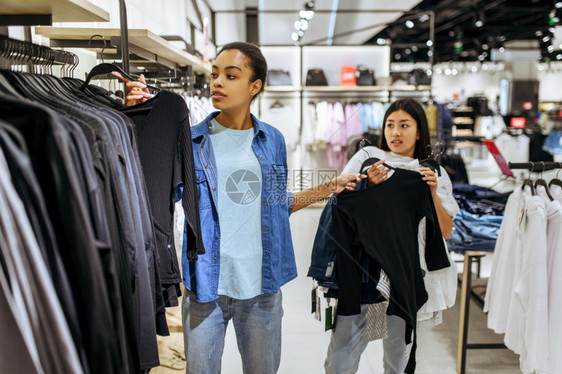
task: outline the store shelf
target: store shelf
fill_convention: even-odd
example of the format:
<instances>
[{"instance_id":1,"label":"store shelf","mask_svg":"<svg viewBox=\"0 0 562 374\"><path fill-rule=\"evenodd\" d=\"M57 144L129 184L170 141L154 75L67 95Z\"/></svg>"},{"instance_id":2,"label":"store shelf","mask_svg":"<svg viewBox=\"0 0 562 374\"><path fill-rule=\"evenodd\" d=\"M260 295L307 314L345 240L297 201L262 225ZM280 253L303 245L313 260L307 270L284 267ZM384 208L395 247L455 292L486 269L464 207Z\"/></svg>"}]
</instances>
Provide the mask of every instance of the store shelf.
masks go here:
<instances>
[{"instance_id":1,"label":"store shelf","mask_svg":"<svg viewBox=\"0 0 562 374\"><path fill-rule=\"evenodd\" d=\"M451 112L456 113L471 113L475 110L474 109L473 107L465 106L459 106L461 107L451 108L450 110Z\"/></svg>"},{"instance_id":2,"label":"store shelf","mask_svg":"<svg viewBox=\"0 0 562 374\"><path fill-rule=\"evenodd\" d=\"M0 15L52 15L52 22L106 22L110 21L110 14L87 0L3 0L0 9Z\"/></svg>"},{"instance_id":3,"label":"store shelf","mask_svg":"<svg viewBox=\"0 0 562 374\"><path fill-rule=\"evenodd\" d=\"M150 58L155 61L160 59L164 59L181 66L191 65L196 73L210 73L211 67L210 62L205 62L198 58L178 48L163 38L146 29L130 29L128 32L128 38L131 52L135 53L135 47L154 55ZM93 35L100 35L109 41L113 37L120 37L121 33L120 29L100 28L73 28L51 27L35 27L35 33L56 41L84 41L84 48L88 48L88 42ZM99 37L95 39L99 42Z\"/></svg>"},{"instance_id":4,"label":"store shelf","mask_svg":"<svg viewBox=\"0 0 562 374\"><path fill-rule=\"evenodd\" d=\"M302 87L298 86L272 86L266 85L265 90L267 92L298 92L302 90Z\"/></svg>"},{"instance_id":5,"label":"store shelf","mask_svg":"<svg viewBox=\"0 0 562 374\"><path fill-rule=\"evenodd\" d=\"M306 92L389 92L387 91L402 92L427 91L431 89L431 86L422 86L407 85L403 86L306 86L302 88Z\"/></svg>"}]
</instances>

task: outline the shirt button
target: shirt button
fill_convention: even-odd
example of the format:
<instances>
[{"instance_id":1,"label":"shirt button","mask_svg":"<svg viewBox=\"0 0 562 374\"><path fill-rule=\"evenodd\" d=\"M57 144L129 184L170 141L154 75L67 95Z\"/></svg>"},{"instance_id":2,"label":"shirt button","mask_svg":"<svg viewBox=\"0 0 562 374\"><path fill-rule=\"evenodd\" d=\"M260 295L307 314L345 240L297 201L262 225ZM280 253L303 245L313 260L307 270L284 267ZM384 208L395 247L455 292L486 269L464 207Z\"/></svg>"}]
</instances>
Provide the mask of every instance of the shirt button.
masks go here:
<instances>
[{"instance_id":1,"label":"shirt button","mask_svg":"<svg viewBox=\"0 0 562 374\"><path fill-rule=\"evenodd\" d=\"M263 159L263 155L258 156L261 158L259 159Z\"/></svg>"},{"instance_id":2,"label":"shirt button","mask_svg":"<svg viewBox=\"0 0 562 374\"><path fill-rule=\"evenodd\" d=\"M269 251L267 251L264 253L268 256L269 255Z\"/></svg>"},{"instance_id":3,"label":"shirt button","mask_svg":"<svg viewBox=\"0 0 562 374\"><path fill-rule=\"evenodd\" d=\"M267 202L264 202L264 206L267 206Z\"/></svg>"},{"instance_id":4,"label":"shirt button","mask_svg":"<svg viewBox=\"0 0 562 374\"><path fill-rule=\"evenodd\" d=\"M214 260L214 264L216 265L218 263L217 260Z\"/></svg>"},{"instance_id":5,"label":"shirt button","mask_svg":"<svg viewBox=\"0 0 562 374\"><path fill-rule=\"evenodd\" d=\"M218 240L218 237L215 237L214 239L215 241Z\"/></svg>"},{"instance_id":6,"label":"shirt button","mask_svg":"<svg viewBox=\"0 0 562 374\"><path fill-rule=\"evenodd\" d=\"M264 229L265 231L269 231L268 227L265 227Z\"/></svg>"},{"instance_id":7,"label":"shirt button","mask_svg":"<svg viewBox=\"0 0 562 374\"><path fill-rule=\"evenodd\" d=\"M266 176L265 179L265 181L268 181L269 180Z\"/></svg>"},{"instance_id":8,"label":"shirt button","mask_svg":"<svg viewBox=\"0 0 562 374\"><path fill-rule=\"evenodd\" d=\"M213 187L213 191L216 191L216 187Z\"/></svg>"},{"instance_id":9,"label":"shirt button","mask_svg":"<svg viewBox=\"0 0 562 374\"><path fill-rule=\"evenodd\" d=\"M205 164L205 168L208 168L210 166L206 165Z\"/></svg>"}]
</instances>

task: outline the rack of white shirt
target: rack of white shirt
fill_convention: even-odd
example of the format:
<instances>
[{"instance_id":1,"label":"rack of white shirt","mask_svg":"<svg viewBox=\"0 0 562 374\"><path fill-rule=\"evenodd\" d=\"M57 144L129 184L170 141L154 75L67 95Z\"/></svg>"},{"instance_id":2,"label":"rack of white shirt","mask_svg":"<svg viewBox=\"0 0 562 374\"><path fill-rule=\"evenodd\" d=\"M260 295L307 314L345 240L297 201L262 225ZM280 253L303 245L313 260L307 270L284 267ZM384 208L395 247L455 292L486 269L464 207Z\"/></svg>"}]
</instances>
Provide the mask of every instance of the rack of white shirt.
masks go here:
<instances>
[{"instance_id":1,"label":"rack of white shirt","mask_svg":"<svg viewBox=\"0 0 562 374\"><path fill-rule=\"evenodd\" d=\"M562 184L557 177L546 184L541 175L542 184L527 178L521 186L517 187L509 197L495 248L491 272L486 293L484 311L488 313L488 327L498 333L505 334L504 341L505 345L520 356L520 367L523 373L562 373L562 322L560 318L562 310ZM540 172L562 167L562 163L552 162L529 162L527 163L509 163L510 169L527 169L531 172Z\"/></svg>"}]
</instances>

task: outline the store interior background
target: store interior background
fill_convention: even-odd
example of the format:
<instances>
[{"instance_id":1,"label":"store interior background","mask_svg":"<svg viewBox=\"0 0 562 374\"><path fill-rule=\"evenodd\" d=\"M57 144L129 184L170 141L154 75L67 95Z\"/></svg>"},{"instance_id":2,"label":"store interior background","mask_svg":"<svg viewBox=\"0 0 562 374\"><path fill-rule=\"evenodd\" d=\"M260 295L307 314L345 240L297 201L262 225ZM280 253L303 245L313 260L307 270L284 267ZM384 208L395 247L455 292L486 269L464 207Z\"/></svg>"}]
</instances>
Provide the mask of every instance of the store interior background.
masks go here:
<instances>
[{"instance_id":1,"label":"store interior background","mask_svg":"<svg viewBox=\"0 0 562 374\"><path fill-rule=\"evenodd\" d=\"M372 98L385 101L404 96L413 96L425 101L431 98L437 102L450 104L452 108L465 106L467 97L482 95L487 98L491 110L499 114L500 89L502 81L536 81L538 89L535 96L528 96L535 106L527 113L515 112L542 126L544 135L557 126L562 128L562 119L540 122L540 115L553 108L560 110L562 101L562 27L558 18L562 3L542 0L512 1L441 0L437 1L399 0L392 2L381 0L346 1L318 0L313 2L316 13L298 43L291 38L300 11L306 9L306 1L167 0L159 1L138 0L127 2L128 29L146 29L159 36L180 36L181 41L170 41L176 48L185 49L203 61L212 60L220 46L232 41L247 40L261 45L270 67L290 71L294 85L284 90L268 89L255 104L254 111L260 115L274 102L280 100L294 108L294 131L298 132L306 119L303 113L303 101L338 97L348 100ZM291 217L299 277L283 288L285 311L281 373L321 373L330 334L323 331L323 324L310 317L310 291L313 281L306 276L311 248L321 209L310 208ZM455 373L458 305L446 312L444 325L421 331L418 352L418 373ZM513 189L529 173L517 170L515 180L502 181L502 173L483 145L475 143L462 150L471 184L491 186L501 191ZM326 72L329 86L339 86L340 66L365 64L375 70L377 88L367 92L347 87L326 92L302 90L307 69L320 67ZM418 48L420 52L411 56L404 50L412 48L384 36L390 27L411 18L415 27L423 27L427 37L416 41L423 44L431 40L428 25L435 16L435 30L451 32L449 41L437 36L431 46ZM467 370L473 373L518 373L518 356L506 350L470 351ZM110 14L109 22L54 22L52 27L89 28L93 36L97 29L120 29L120 2L112 0L94 0L90 2ZM396 73L408 73L413 67L431 71L431 85L427 88L414 88L410 91L388 90ZM485 316L475 304L471 318L471 339L487 342L500 342L502 338L486 328ZM241 366L233 331L230 326L223 361L223 373L240 373ZM101 61L96 51L89 48L67 48L81 58L74 77L82 78ZM369 346L362 359L359 373L381 372L382 346L376 342ZM324 156L320 150L306 165L302 165L299 149L289 154L289 169L322 169ZM22 40L26 32L25 26L0 27L0 33ZM131 72L135 74L161 68L143 61L131 61ZM501 21L502 6L506 17L511 12L528 12L528 19ZM489 34L480 34L473 22L483 15L483 29L492 29L496 39L489 39ZM49 46L50 41L31 28L32 42ZM100 80L93 82L114 90L121 87L114 81ZM482 261L482 276L486 276L491 264L491 255ZM449 21L440 19L439 12L451 11ZM419 19L429 9L436 9L424 22ZM438 59L439 51L448 49L447 60ZM543 176L548 181L557 171L546 171ZM172 80L164 74L155 84ZM2 14L17 2L9 0ZM553 154L553 161L562 161L562 155ZM174 338L178 339L182 332L176 332Z\"/></svg>"}]
</instances>

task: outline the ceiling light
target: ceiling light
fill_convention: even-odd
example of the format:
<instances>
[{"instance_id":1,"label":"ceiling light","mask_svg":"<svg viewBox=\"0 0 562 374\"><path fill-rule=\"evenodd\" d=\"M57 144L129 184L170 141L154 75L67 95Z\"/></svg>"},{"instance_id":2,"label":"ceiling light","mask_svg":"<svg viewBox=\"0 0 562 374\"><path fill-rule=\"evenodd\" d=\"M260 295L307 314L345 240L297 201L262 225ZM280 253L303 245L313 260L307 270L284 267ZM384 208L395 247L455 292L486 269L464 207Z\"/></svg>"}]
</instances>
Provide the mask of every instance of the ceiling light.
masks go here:
<instances>
[{"instance_id":1,"label":"ceiling light","mask_svg":"<svg viewBox=\"0 0 562 374\"><path fill-rule=\"evenodd\" d=\"M414 26L414 22L410 20L407 20L405 23L406 27L410 29L412 29Z\"/></svg>"},{"instance_id":2,"label":"ceiling light","mask_svg":"<svg viewBox=\"0 0 562 374\"><path fill-rule=\"evenodd\" d=\"M295 29L300 30L301 25L300 21L295 21L294 25Z\"/></svg>"},{"instance_id":3,"label":"ceiling light","mask_svg":"<svg viewBox=\"0 0 562 374\"><path fill-rule=\"evenodd\" d=\"M455 36L455 32L451 30L448 32L448 34L450 37L454 37Z\"/></svg>"},{"instance_id":4,"label":"ceiling light","mask_svg":"<svg viewBox=\"0 0 562 374\"><path fill-rule=\"evenodd\" d=\"M455 68L454 67L451 71L452 76L453 75L457 75L458 74L458 70Z\"/></svg>"},{"instance_id":5,"label":"ceiling light","mask_svg":"<svg viewBox=\"0 0 562 374\"><path fill-rule=\"evenodd\" d=\"M476 71L477 73L478 69L476 66L472 66L471 69L471 71L475 73Z\"/></svg>"},{"instance_id":6,"label":"ceiling light","mask_svg":"<svg viewBox=\"0 0 562 374\"><path fill-rule=\"evenodd\" d=\"M401 57L402 56L398 53L394 55L394 58L397 60L399 60Z\"/></svg>"},{"instance_id":7,"label":"ceiling light","mask_svg":"<svg viewBox=\"0 0 562 374\"><path fill-rule=\"evenodd\" d=\"M445 75L451 75L451 69L447 68L446 70L445 68Z\"/></svg>"},{"instance_id":8,"label":"ceiling light","mask_svg":"<svg viewBox=\"0 0 562 374\"><path fill-rule=\"evenodd\" d=\"M299 35L295 32L294 31L291 35L292 40L296 42L297 41L299 40Z\"/></svg>"},{"instance_id":9,"label":"ceiling light","mask_svg":"<svg viewBox=\"0 0 562 374\"><path fill-rule=\"evenodd\" d=\"M305 19L301 19L300 22L300 28L298 29L305 31L309 28L309 22Z\"/></svg>"},{"instance_id":10,"label":"ceiling light","mask_svg":"<svg viewBox=\"0 0 562 374\"><path fill-rule=\"evenodd\" d=\"M489 46L486 44L482 44L482 49L487 50L489 49Z\"/></svg>"},{"instance_id":11,"label":"ceiling light","mask_svg":"<svg viewBox=\"0 0 562 374\"><path fill-rule=\"evenodd\" d=\"M432 57L433 56L433 52L431 50L427 52L428 57Z\"/></svg>"},{"instance_id":12,"label":"ceiling light","mask_svg":"<svg viewBox=\"0 0 562 374\"><path fill-rule=\"evenodd\" d=\"M554 51L554 46L550 45L547 47L548 52L551 53Z\"/></svg>"},{"instance_id":13,"label":"ceiling light","mask_svg":"<svg viewBox=\"0 0 562 374\"><path fill-rule=\"evenodd\" d=\"M499 51L502 53L506 52L505 51L505 49L503 46L499 48Z\"/></svg>"},{"instance_id":14,"label":"ceiling light","mask_svg":"<svg viewBox=\"0 0 562 374\"><path fill-rule=\"evenodd\" d=\"M442 69L440 68L436 68L436 73L440 75L441 73L442 75Z\"/></svg>"},{"instance_id":15,"label":"ceiling light","mask_svg":"<svg viewBox=\"0 0 562 374\"><path fill-rule=\"evenodd\" d=\"M478 58L479 61L482 61L486 58L482 55L479 55Z\"/></svg>"},{"instance_id":16,"label":"ceiling light","mask_svg":"<svg viewBox=\"0 0 562 374\"><path fill-rule=\"evenodd\" d=\"M430 76L433 74L432 70L431 69L427 69L426 72L427 75Z\"/></svg>"},{"instance_id":17,"label":"ceiling light","mask_svg":"<svg viewBox=\"0 0 562 374\"><path fill-rule=\"evenodd\" d=\"M538 30L535 32L535 36L539 37L543 35L542 31L541 30Z\"/></svg>"},{"instance_id":18,"label":"ceiling light","mask_svg":"<svg viewBox=\"0 0 562 374\"><path fill-rule=\"evenodd\" d=\"M562 54L559 54L555 57L559 60L562 60Z\"/></svg>"},{"instance_id":19,"label":"ceiling light","mask_svg":"<svg viewBox=\"0 0 562 374\"><path fill-rule=\"evenodd\" d=\"M546 43L547 42L551 39L550 38L547 34L547 36L543 37L542 41Z\"/></svg>"},{"instance_id":20,"label":"ceiling light","mask_svg":"<svg viewBox=\"0 0 562 374\"><path fill-rule=\"evenodd\" d=\"M429 19L429 15L425 13L419 17L419 21L423 23L424 22L428 21Z\"/></svg>"},{"instance_id":21,"label":"ceiling light","mask_svg":"<svg viewBox=\"0 0 562 374\"><path fill-rule=\"evenodd\" d=\"M556 4L555 2L555 7L558 8L562 8L562 2L557 2Z\"/></svg>"},{"instance_id":22,"label":"ceiling light","mask_svg":"<svg viewBox=\"0 0 562 374\"><path fill-rule=\"evenodd\" d=\"M409 49L405 49L404 53L405 52L408 56L409 55L413 52Z\"/></svg>"},{"instance_id":23,"label":"ceiling light","mask_svg":"<svg viewBox=\"0 0 562 374\"><path fill-rule=\"evenodd\" d=\"M414 45L411 47L411 49L413 52L417 52L418 51L418 47Z\"/></svg>"},{"instance_id":24,"label":"ceiling light","mask_svg":"<svg viewBox=\"0 0 562 374\"><path fill-rule=\"evenodd\" d=\"M434 44L433 43L432 40L428 40L426 43L427 46L430 47Z\"/></svg>"},{"instance_id":25,"label":"ceiling light","mask_svg":"<svg viewBox=\"0 0 562 374\"><path fill-rule=\"evenodd\" d=\"M484 18L485 20L484 14L483 12L479 12L478 14L474 25L479 28L483 26L484 24Z\"/></svg>"},{"instance_id":26,"label":"ceiling light","mask_svg":"<svg viewBox=\"0 0 562 374\"><path fill-rule=\"evenodd\" d=\"M376 42L379 45L384 45L386 44L386 40L382 38L378 38Z\"/></svg>"},{"instance_id":27,"label":"ceiling light","mask_svg":"<svg viewBox=\"0 0 562 374\"><path fill-rule=\"evenodd\" d=\"M559 17L553 17L552 20L554 24L555 22L555 24L559 22L560 21Z\"/></svg>"}]
</instances>

